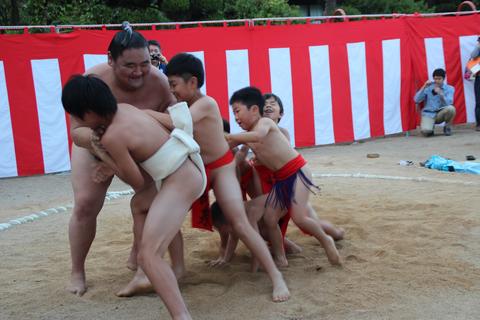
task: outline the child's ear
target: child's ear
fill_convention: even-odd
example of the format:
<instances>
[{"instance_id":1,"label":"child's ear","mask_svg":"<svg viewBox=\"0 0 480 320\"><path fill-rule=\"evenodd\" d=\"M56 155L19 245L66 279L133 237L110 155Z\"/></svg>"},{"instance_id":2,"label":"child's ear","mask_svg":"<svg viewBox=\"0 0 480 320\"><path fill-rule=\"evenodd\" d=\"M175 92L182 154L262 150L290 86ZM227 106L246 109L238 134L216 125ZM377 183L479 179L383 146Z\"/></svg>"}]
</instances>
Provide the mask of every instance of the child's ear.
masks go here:
<instances>
[{"instance_id":1,"label":"child's ear","mask_svg":"<svg viewBox=\"0 0 480 320\"><path fill-rule=\"evenodd\" d=\"M191 86L196 89L197 87L198 89L198 81L197 77L193 76L188 80L188 81Z\"/></svg>"},{"instance_id":2,"label":"child's ear","mask_svg":"<svg viewBox=\"0 0 480 320\"><path fill-rule=\"evenodd\" d=\"M108 65L111 66L112 66L114 61L113 62L113 58L110 51L108 53Z\"/></svg>"}]
</instances>

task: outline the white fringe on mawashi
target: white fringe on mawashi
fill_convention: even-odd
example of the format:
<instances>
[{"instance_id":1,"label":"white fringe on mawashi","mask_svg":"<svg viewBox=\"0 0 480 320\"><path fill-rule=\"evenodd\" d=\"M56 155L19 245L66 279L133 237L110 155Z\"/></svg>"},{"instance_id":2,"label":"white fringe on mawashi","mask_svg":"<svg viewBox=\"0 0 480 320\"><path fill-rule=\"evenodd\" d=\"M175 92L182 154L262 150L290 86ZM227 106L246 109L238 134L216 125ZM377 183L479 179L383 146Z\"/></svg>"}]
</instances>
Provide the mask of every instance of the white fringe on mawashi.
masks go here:
<instances>
[{"instance_id":1,"label":"white fringe on mawashi","mask_svg":"<svg viewBox=\"0 0 480 320\"><path fill-rule=\"evenodd\" d=\"M12 219L4 223L0 223L0 231L4 231L13 227L19 225L31 222L50 215L60 213L65 213L72 209L74 205L70 204L69 205L56 207L55 208L51 208L41 211L25 216L18 218ZM109 201L113 199L117 199L124 196L130 195L134 193L132 189L121 191L115 191L107 192L104 200Z\"/></svg>"}]
</instances>

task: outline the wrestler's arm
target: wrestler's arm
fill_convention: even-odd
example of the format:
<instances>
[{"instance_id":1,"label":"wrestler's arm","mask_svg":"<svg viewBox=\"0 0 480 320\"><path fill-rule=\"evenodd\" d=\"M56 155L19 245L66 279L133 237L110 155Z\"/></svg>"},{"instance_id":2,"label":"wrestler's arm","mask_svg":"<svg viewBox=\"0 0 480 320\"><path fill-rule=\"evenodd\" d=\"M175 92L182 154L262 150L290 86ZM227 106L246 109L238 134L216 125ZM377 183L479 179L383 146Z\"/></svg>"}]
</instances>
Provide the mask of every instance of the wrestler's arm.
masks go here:
<instances>
[{"instance_id":1,"label":"wrestler's arm","mask_svg":"<svg viewBox=\"0 0 480 320\"><path fill-rule=\"evenodd\" d=\"M174 126L170 115L166 114L166 113L149 110L148 109L143 111L152 117L169 130L172 131L174 128Z\"/></svg>"},{"instance_id":2,"label":"wrestler's arm","mask_svg":"<svg viewBox=\"0 0 480 320\"><path fill-rule=\"evenodd\" d=\"M230 262L234 255L236 248L237 247L239 238L232 232L229 235L228 239L227 244L223 258L226 263Z\"/></svg>"},{"instance_id":3,"label":"wrestler's arm","mask_svg":"<svg viewBox=\"0 0 480 320\"><path fill-rule=\"evenodd\" d=\"M241 144L250 143L257 143L267 136L271 128L271 124L274 122L269 119L271 123L268 121L264 121L267 119L263 118L259 120L259 121L255 128L252 131L239 133L235 134L231 134L227 136L227 140L228 140L231 147L232 143L237 145Z\"/></svg>"},{"instance_id":4,"label":"wrestler's arm","mask_svg":"<svg viewBox=\"0 0 480 320\"><path fill-rule=\"evenodd\" d=\"M158 73L159 84L160 85L156 86L158 90L158 93L162 99L161 100L162 102L157 111L161 112L165 112L169 106L170 106L176 103L177 101L175 97L170 90L170 89L167 77L161 71L156 68L152 66L152 67L157 75Z\"/></svg>"},{"instance_id":5,"label":"wrestler's arm","mask_svg":"<svg viewBox=\"0 0 480 320\"><path fill-rule=\"evenodd\" d=\"M91 144L91 139L93 131L92 129L88 127L82 126L76 121L75 117L70 116L70 133L73 143L78 146L93 151Z\"/></svg>"},{"instance_id":6,"label":"wrestler's arm","mask_svg":"<svg viewBox=\"0 0 480 320\"><path fill-rule=\"evenodd\" d=\"M121 138L117 136L104 136L101 141L106 150L110 155L114 162L115 168L115 174L122 180L131 186L135 191L140 189L144 186L145 180L137 164L131 156L127 146L123 143Z\"/></svg>"}]
</instances>

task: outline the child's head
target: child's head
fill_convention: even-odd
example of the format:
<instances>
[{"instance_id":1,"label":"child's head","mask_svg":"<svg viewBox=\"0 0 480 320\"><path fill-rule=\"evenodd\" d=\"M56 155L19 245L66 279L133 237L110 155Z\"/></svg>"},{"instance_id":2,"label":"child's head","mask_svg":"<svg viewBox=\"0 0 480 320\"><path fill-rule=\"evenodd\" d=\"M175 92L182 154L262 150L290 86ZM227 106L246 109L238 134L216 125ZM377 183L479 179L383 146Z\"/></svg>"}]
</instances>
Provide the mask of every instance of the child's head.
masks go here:
<instances>
[{"instance_id":1,"label":"child's head","mask_svg":"<svg viewBox=\"0 0 480 320\"><path fill-rule=\"evenodd\" d=\"M265 104L264 110L262 115L271 119L277 123L280 121L284 113L284 110L282 102L280 98L276 95L272 93L266 93L268 94L264 94Z\"/></svg>"},{"instance_id":2,"label":"child's head","mask_svg":"<svg viewBox=\"0 0 480 320\"><path fill-rule=\"evenodd\" d=\"M235 119L241 128L248 131L263 114L264 104L265 102L261 92L258 88L252 87L246 87L235 92L230 99L230 104L232 107Z\"/></svg>"},{"instance_id":3,"label":"child's head","mask_svg":"<svg viewBox=\"0 0 480 320\"><path fill-rule=\"evenodd\" d=\"M97 77L93 75L73 75L63 87L61 100L65 111L89 127L96 128L99 120L108 118L116 113L117 109L117 102L110 89L107 84Z\"/></svg>"},{"instance_id":4,"label":"child's head","mask_svg":"<svg viewBox=\"0 0 480 320\"><path fill-rule=\"evenodd\" d=\"M229 233L232 231L230 225L227 221L220 207L217 202L213 202L211 206L211 210L213 227L220 233Z\"/></svg>"},{"instance_id":5,"label":"child's head","mask_svg":"<svg viewBox=\"0 0 480 320\"><path fill-rule=\"evenodd\" d=\"M147 40L139 33L134 31L127 21L122 24L123 30L116 33L111 42L108 48L108 63L113 69L114 74L120 86L129 89L138 89L144 85L144 77L149 74L151 66Z\"/></svg>"},{"instance_id":6,"label":"child's head","mask_svg":"<svg viewBox=\"0 0 480 320\"><path fill-rule=\"evenodd\" d=\"M204 72L203 65L200 59L191 54L185 53L180 53L173 57L166 66L165 73L168 77L171 90L178 100L183 101L187 101L204 85Z\"/></svg>"}]
</instances>

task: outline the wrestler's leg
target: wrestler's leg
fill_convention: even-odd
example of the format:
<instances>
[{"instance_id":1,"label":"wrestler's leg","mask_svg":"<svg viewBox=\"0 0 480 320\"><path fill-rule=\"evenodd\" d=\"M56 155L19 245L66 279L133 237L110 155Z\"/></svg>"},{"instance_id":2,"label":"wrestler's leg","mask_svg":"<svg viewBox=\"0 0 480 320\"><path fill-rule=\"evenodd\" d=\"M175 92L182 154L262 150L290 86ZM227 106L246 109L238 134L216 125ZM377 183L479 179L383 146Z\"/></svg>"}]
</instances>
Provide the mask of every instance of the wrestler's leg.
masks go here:
<instances>
[{"instance_id":1,"label":"wrestler's leg","mask_svg":"<svg viewBox=\"0 0 480 320\"><path fill-rule=\"evenodd\" d=\"M85 260L96 233L96 218L102 207L104 202L106 192L111 182L111 178L104 182L100 183L93 182L92 177L92 171L97 162L87 150L74 145L72 148L71 171L71 177L74 196L74 203L73 212L69 224L69 237L72 265L71 278L71 282L67 290L78 295L83 295L87 289L86 285L85 270Z\"/></svg>"},{"instance_id":2,"label":"wrestler's leg","mask_svg":"<svg viewBox=\"0 0 480 320\"><path fill-rule=\"evenodd\" d=\"M275 265L266 245L261 237L253 228L250 224L246 215L239 184L235 174L235 168L233 162L212 171L212 181L215 197L226 217L234 229L235 232L242 241L249 249L255 257L257 257L267 272L273 284L273 300L277 302L286 301L290 294L282 275Z\"/></svg>"},{"instance_id":3,"label":"wrestler's leg","mask_svg":"<svg viewBox=\"0 0 480 320\"><path fill-rule=\"evenodd\" d=\"M200 191L202 184L202 177L198 171L191 162L187 162L188 165L183 165L173 174L164 180L162 187L156 196L152 204L146 219L139 255L139 263L142 267L169 311L173 319L189 319L191 318L182 297L173 271L163 258L165 252L168 246L180 229L190 207Z\"/></svg>"},{"instance_id":4,"label":"wrestler's leg","mask_svg":"<svg viewBox=\"0 0 480 320\"><path fill-rule=\"evenodd\" d=\"M340 265L341 263L339 254L335 246L333 239L328 235L324 231L318 220L313 218L309 215L308 200L310 192L300 179L298 176L295 188L295 201L292 201L291 208L291 217L294 223L302 230L314 236L321 244L325 250L329 261L334 265ZM307 177L312 180L311 173L305 166L302 170Z\"/></svg>"},{"instance_id":5,"label":"wrestler's leg","mask_svg":"<svg viewBox=\"0 0 480 320\"><path fill-rule=\"evenodd\" d=\"M332 223L326 220L323 220L319 218L316 212L310 203L308 203L308 215L313 219L317 219L325 233L332 237L335 241L342 240L345 232L343 228L339 228L335 227Z\"/></svg>"},{"instance_id":6,"label":"wrestler's leg","mask_svg":"<svg viewBox=\"0 0 480 320\"><path fill-rule=\"evenodd\" d=\"M268 237L270 241L271 245L273 258L278 267L284 267L288 266L288 262L286 258L283 240L283 238L279 224L279 220L286 214L286 211L283 211L279 208L274 208L269 205L265 208L265 213L263 218L267 231Z\"/></svg>"},{"instance_id":7,"label":"wrestler's leg","mask_svg":"<svg viewBox=\"0 0 480 320\"><path fill-rule=\"evenodd\" d=\"M264 214L265 208L265 202L268 195L262 195L262 196L254 198L250 200L245 202L245 208L247 215L248 219L254 230L260 234L259 223L262 218ZM256 272L259 267L259 263L258 259L254 256L252 256L251 271Z\"/></svg>"}]
</instances>

